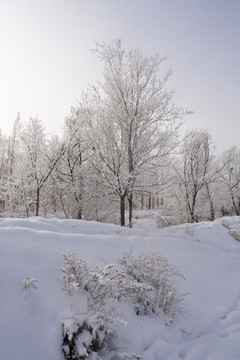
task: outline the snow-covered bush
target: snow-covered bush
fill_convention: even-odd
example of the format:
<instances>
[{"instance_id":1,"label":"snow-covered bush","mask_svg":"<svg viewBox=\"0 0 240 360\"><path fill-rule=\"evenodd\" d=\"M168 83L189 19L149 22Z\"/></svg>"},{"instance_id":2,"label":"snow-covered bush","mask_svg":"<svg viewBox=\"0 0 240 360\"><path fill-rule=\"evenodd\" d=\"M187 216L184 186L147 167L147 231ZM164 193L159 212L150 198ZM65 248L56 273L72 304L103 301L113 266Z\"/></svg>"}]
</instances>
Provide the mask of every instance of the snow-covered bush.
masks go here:
<instances>
[{"instance_id":1,"label":"snow-covered bush","mask_svg":"<svg viewBox=\"0 0 240 360\"><path fill-rule=\"evenodd\" d=\"M90 270L90 269L86 262L82 258L76 259L74 253L67 252L64 257L65 266L59 270L63 272L63 278L64 284L63 289L70 294L81 289L87 292L89 306L95 302L99 309L107 302L114 299L118 301L122 300L123 298L134 297L146 297L146 293L152 290L152 287L145 283L141 283L132 277L130 278L128 274L114 269L112 264L105 266L102 269L97 266Z\"/></svg>"},{"instance_id":2,"label":"snow-covered bush","mask_svg":"<svg viewBox=\"0 0 240 360\"><path fill-rule=\"evenodd\" d=\"M61 268L63 275L64 287L62 288L70 294L74 292L82 291L87 298L87 312L84 314L75 314L72 319L67 320L63 324L63 350L66 360L102 359L101 354L105 349L109 353L113 348L114 340L117 336L116 326L120 325L126 325L122 317L116 311L117 302L124 301L133 304L137 315L158 314L160 311L166 315L165 323L170 324L174 319L175 315L181 311L178 304L183 298L178 292L175 282L176 277L183 277L168 261L166 257L163 257L151 251L147 251L134 258L132 249L120 259L121 264L124 265L124 271L115 270L112 264L105 266L102 268L96 266L91 270L85 261L81 259L75 259L74 254L68 252L64 255L65 267ZM124 355L117 355L116 359L127 359ZM134 357L128 357L130 359Z\"/></svg>"},{"instance_id":3,"label":"snow-covered bush","mask_svg":"<svg viewBox=\"0 0 240 360\"><path fill-rule=\"evenodd\" d=\"M62 348L66 360L121 360L139 360L143 357L136 355L131 355L127 352L117 349L114 342L117 336L116 326L123 321L112 311L106 318L106 314L97 312L95 315L88 316L81 320L71 319L64 321L62 328L63 341Z\"/></svg>"},{"instance_id":4,"label":"snow-covered bush","mask_svg":"<svg viewBox=\"0 0 240 360\"><path fill-rule=\"evenodd\" d=\"M37 279L33 278L29 276L27 276L24 281L23 284L23 289L27 291L28 290L33 289L37 289Z\"/></svg>"},{"instance_id":5,"label":"snow-covered bush","mask_svg":"<svg viewBox=\"0 0 240 360\"><path fill-rule=\"evenodd\" d=\"M88 274L89 269L88 265L84 260L80 258L76 260L75 257L74 253L71 253L68 251L63 255L64 259L65 267L64 267L60 269L63 273L63 278L64 284L63 289L69 293L69 294L75 291L79 290L80 287L86 279Z\"/></svg>"},{"instance_id":6,"label":"snow-covered bush","mask_svg":"<svg viewBox=\"0 0 240 360\"><path fill-rule=\"evenodd\" d=\"M159 216L158 220L157 221L157 227L160 229L171 226L176 225L177 225L181 222L179 218L176 216Z\"/></svg>"},{"instance_id":7,"label":"snow-covered bush","mask_svg":"<svg viewBox=\"0 0 240 360\"><path fill-rule=\"evenodd\" d=\"M152 287L144 283L140 283L133 278L130 278L126 273L114 270L113 265L108 265L103 268L95 267L89 274L89 280L85 287L85 289L91 293L91 297L90 300L97 304L98 307L104 306L105 303L115 299L115 300L120 301L124 299L128 299L132 297L143 297L143 298L147 296L147 292L152 290Z\"/></svg>"},{"instance_id":8,"label":"snow-covered bush","mask_svg":"<svg viewBox=\"0 0 240 360\"><path fill-rule=\"evenodd\" d=\"M229 230L229 234L237 241L240 242L240 230Z\"/></svg>"},{"instance_id":9,"label":"snow-covered bush","mask_svg":"<svg viewBox=\"0 0 240 360\"><path fill-rule=\"evenodd\" d=\"M176 286L176 278L180 277L184 279L183 275L176 270L175 266L171 265L166 257L161 256L154 252L149 250L142 253L138 256L134 257L132 249L127 253L126 252L120 262L125 266L127 274L141 284L147 284L152 287L152 292L148 293L143 297L138 295L136 306L135 304L136 313L141 315L146 314L157 313L162 310L167 316L167 323L171 323L174 319L177 313L182 312L178 302L183 300L184 295L180 295Z\"/></svg>"},{"instance_id":10,"label":"snow-covered bush","mask_svg":"<svg viewBox=\"0 0 240 360\"><path fill-rule=\"evenodd\" d=\"M70 319L65 321L62 326L63 340L62 348L66 360L102 359L101 355L103 355L105 349L109 352L114 349L114 340L117 336L114 326L120 320L112 310L109 314L102 312L89 313L85 318L76 320L77 319Z\"/></svg>"},{"instance_id":11,"label":"snow-covered bush","mask_svg":"<svg viewBox=\"0 0 240 360\"><path fill-rule=\"evenodd\" d=\"M225 219L224 218L221 222L222 226L224 226L226 229L230 230L230 227L228 221Z\"/></svg>"},{"instance_id":12,"label":"snow-covered bush","mask_svg":"<svg viewBox=\"0 0 240 360\"><path fill-rule=\"evenodd\" d=\"M97 359L97 354L106 350L110 351L112 347L113 341L118 335L114 327L118 324L126 325L123 320L116 312L114 305L124 294L124 287L121 289L117 284L124 280L124 274L114 273L113 265L109 265L102 268L94 267L91 271L86 262L80 258L76 260L74 254L68 252L64 255L65 267L59 269L63 272L64 290L71 294L74 292L81 291L87 296L87 313L84 317L76 315L71 319L67 320L63 323L63 343L62 347L66 360L91 359Z\"/></svg>"}]
</instances>

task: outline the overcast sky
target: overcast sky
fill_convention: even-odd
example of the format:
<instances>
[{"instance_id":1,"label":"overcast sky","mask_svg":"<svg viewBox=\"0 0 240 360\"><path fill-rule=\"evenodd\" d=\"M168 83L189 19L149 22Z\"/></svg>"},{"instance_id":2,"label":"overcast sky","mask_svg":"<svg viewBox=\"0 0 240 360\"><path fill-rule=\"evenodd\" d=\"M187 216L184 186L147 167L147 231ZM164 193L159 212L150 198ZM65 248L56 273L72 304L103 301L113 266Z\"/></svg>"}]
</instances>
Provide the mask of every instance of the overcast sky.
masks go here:
<instances>
[{"instance_id":1,"label":"overcast sky","mask_svg":"<svg viewBox=\"0 0 240 360\"><path fill-rule=\"evenodd\" d=\"M175 103L191 110L195 113L186 120L185 128L209 129L219 152L234 145L240 146L240 0L0 0L0 127L4 133L10 134L14 120L20 111L22 121L27 122L29 117L37 115L43 122L48 132L59 133L64 123L64 118L70 114L70 107L76 105L82 91L90 84L101 77L102 64L90 50L96 41L109 40L121 38L124 46L139 45L149 55L157 51L168 58L166 65L175 69L170 85L176 87Z\"/></svg>"}]
</instances>

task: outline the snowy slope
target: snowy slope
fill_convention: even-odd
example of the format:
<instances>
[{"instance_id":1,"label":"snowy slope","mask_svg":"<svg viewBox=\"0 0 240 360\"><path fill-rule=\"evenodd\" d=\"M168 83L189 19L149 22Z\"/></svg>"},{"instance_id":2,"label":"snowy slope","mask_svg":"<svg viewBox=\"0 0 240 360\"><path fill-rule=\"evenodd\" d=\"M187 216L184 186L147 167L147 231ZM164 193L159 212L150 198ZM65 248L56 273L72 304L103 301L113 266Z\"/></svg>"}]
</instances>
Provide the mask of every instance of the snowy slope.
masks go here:
<instances>
[{"instance_id":1,"label":"snowy slope","mask_svg":"<svg viewBox=\"0 0 240 360\"><path fill-rule=\"evenodd\" d=\"M240 217L229 218L221 219L211 223L189 224L158 230L152 219L137 220L134 229L123 228L113 225L81 221L34 218L26 219L0 219L0 360L58 360L63 358L61 353L62 333L62 321L71 318L73 310L76 314L82 311L84 299L76 298L65 293L62 289L62 274L59 270L63 265L63 254L68 250L87 261L91 267L102 266L112 263L117 266L122 255L132 247L135 254L150 249L167 257L185 277L185 281L181 280L178 284L181 293L189 293L184 299L182 306L187 314L178 316L174 324L166 327L160 316L137 316L130 311L125 314L128 325L120 330L118 345L123 351L138 355L147 360L240 360L240 244L229 233L229 229L240 230ZM26 291L21 287L27 275L37 279L37 288Z\"/></svg>"}]
</instances>

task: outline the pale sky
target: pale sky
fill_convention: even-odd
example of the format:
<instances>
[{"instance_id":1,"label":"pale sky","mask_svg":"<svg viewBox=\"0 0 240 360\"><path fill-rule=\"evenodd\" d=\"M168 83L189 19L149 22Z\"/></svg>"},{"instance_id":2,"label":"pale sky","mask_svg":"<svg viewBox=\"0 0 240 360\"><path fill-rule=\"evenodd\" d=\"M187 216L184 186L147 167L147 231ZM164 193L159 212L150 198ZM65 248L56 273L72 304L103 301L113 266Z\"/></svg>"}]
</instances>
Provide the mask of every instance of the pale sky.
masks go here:
<instances>
[{"instance_id":1,"label":"pale sky","mask_svg":"<svg viewBox=\"0 0 240 360\"><path fill-rule=\"evenodd\" d=\"M29 117L38 115L49 133L59 133L64 123L64 118L70 115L70 107L76 105L82 91L87 89L88 85L101 78L102 64L90 50L96 41L109 40L121 38L124 46L139 45L148 56L156 51L163 56L167 56L166 68L171 67L175 70L169 85L176 87L175 104L194 111L193 115L187 118L184 129L209 129L219 152L229 148L234 145L240 146L240 0L0 0L0 44L1 48L0 65L0 127L3 133L10 134L14 120L20 111L22 122L28 121Z\"/></svg>"}]
</instances>

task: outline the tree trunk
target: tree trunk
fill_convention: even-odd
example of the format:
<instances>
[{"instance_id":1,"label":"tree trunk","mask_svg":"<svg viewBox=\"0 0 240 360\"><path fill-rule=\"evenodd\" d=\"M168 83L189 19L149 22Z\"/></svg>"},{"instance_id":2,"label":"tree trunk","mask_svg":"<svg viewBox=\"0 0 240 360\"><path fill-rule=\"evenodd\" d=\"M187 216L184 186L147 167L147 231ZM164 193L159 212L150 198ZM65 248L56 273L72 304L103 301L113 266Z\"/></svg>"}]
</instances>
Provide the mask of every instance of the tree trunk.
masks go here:
<instances>
[{"instance_id":1,"label":"tree trunk","mask_svg":"<svg viewBox=\"0 0 240 360\"><path fill-rule=\"evenodd\" d=\"M152 199L151 196L149 196L148 201L148 209L151 210L152 203Z\"/></svg>"},{"instance_id":2,"label":"tree trunk","mask_svg":"<svg viewBox=\"0 0 240 360\"><path fill-rule=\"evenodd\" d=\"M127 195L123 194L125 195L121 195L120 198L120 222L121 226L125 226L125 196Z\"/></svg>"},{"instance_id":3,"label":"tree trunk","mask_svg":"<svg viewBox=\"0 0 240 360\"><path fill-rule=\"evenodd\" d=\"M133 226L133 220L132 222L133 216L133 195L131 192L128 197L129 211L129 228L132 228Z\"/></svg>"},{"instance_id":4,"label":"tree trunk","mask_svg":"<svg viewBox=\"0 0 240 360\"><path fill-rule=\"evenodd\" d=\"M145 195L141 194L141 208L143 211L144 207L144 196Z\"/></svg>"},{"instance_id":5,"label":"tree trunk","mask_svg":"<svg viewBox=\"0 0 240 360\"><path fill-rule=\"evenodd\" d=\"M210 191L209 186L210 185L206 184L207 193L209 201L210 207L211 220L212 222L215 218L215 212L213 203Z\"/></svg>"},{"instance_id":6,"label":"tree trunk","mask_svg":"<svg viewBox=\"0 0 240 360\"><path fill-rule=\"evenodd\" d=\"M235 201L232 187L229 187L231 197L234 210L235 210L235 214L239 216L240 214L240 213L237 206Z\"/></svg>"},{"instance_id":7,"label":"tree trunk","mask_svg":"<svg viewBox=\"0 0 240 360\"><path fill-rule=\"evenodd\" d=\"M41 188L37 187L36 202L36 209L35 216L39 216L39 212L40 200L40 189Z\"/></svg>"},{"instance_id":8,"label":"tree trunk","mask_svg":"<svg viewBox=\"0 0 240 360\"><path fill-rule=\"evenodd\" d=\"M82 220L82 216L83 210L82 212L82 208L79 204L77 211L77 218L78 220Z\"/></svg>"},{"instance_id":9,"label":"tree trunk","mask_svg":"<svg viewBox=\"0 0 240 360\"><path fill-rule=\"evenodd\" d=\"M191 202L190 204L189 197L188 198L188 204L187 204L190 217L190 219L189 219L191 223L198 222L197 216L196 216L195 212L196 198L195 193L193 197Z\"/></svg>"},{"instance_id":10,"label":"tree trunk","mask_svg":"<svg viewBox=\"0 0 240 360\"><path fill-rule=\"evenodd\" d=\"M77 210L76 217L78 220L82 220L83 214L82 198L82 194L77 195L75 191L75 198L77 205Z\"/></svg>"}]
</instances>

